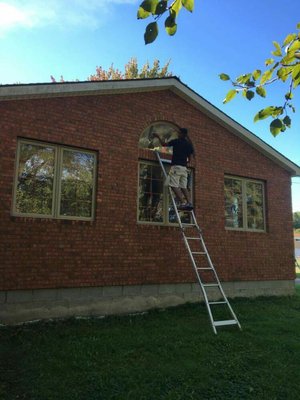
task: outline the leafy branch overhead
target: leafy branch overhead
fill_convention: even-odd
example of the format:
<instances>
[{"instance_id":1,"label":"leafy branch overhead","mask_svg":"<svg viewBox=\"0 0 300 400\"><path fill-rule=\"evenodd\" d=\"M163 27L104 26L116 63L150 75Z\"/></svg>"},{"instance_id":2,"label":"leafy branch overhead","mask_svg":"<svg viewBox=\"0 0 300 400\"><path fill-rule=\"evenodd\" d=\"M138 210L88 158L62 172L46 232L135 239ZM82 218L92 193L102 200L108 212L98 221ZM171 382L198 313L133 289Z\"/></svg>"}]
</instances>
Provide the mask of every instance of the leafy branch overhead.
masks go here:
<instances>
[{"instance_id":1,"label":"leafy branch overhead","mask_svg":"<svg viewBox=\"0 0 300 400\"><path fill-rule=\"evenodd\" d=\"M270 125L270 130L274 137L291 126L291 117L288 115L289 111L295 112L295 108L292 103L293 95L294 90L300 85L300 23L298 23L297 28L298 32L294 33L288 34L281 45L277 41L273 41L274 49L272 52L273 57L266 60L265 65L267 69L263 71L258 69L251 73L242 74L233 81L228 74L223 73L219 75L220 79L224 81L230 81L234 88L229 91L223 101L224 104L232 100L237 94L241 93L244 98L250 100L256 95L265 98L267 94L266 86L278 82L284 83L287 87L283 102L280 106L269 106L259 111L254 117L254 121L262 120L270 117L273 119Z\"/></svg>"},{"instance_id":2,"label":"leafy branch overhead","mask_svg":"<svg viewBox=\"0 0 300 400\"><path fill-rule=\"evenodd\" d=\"M153 43L157 37L159 32L159 28L158 21L164 14L167 15L166 19L164 24L166 32L171 36L175 34L177 30L177 25L176 20L180 11L182 7L191 12L193 11L194 7L194 0L175 0L171 1L165 0L144 0L140 5L137 14L137 19L143 19L151 17L155 20L148 24L145 31L144 36L145 44Z\"/></svg>"}]
</instances>

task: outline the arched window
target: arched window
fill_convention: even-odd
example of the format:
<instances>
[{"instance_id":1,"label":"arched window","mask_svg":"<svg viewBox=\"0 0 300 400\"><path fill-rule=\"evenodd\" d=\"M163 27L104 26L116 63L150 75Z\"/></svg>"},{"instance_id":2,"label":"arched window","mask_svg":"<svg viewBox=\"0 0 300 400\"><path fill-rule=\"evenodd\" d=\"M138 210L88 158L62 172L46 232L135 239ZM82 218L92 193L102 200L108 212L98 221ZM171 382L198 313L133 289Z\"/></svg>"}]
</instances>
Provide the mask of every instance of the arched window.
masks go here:
<instances>
[{"instance_id":1,"label":"arched window","mask_svg":"<svg viewBox=\"0 0 300 400\"><path fill-rule=\"evenodd\" d=\"M160 164L156 161L139 160L139 167L138 203L137 218L138 222L145 223L171 225L177 223L177 219L170 195L168 187L164 185L164 178ZM170 123L161 121L153 123L142 132L139 141L139 148L159 151L163 153L172 154L172 147L162 147L158 139L153 137L153 133L157 133L165 143L177 138L179 129L177 126ZM182 223L190 223L190 214L181 210L180 214ZM193 196L193 174L190 169L189 178L189 186ZM164 161L167 173L170 167L170 160L166 159Z\"/></svg>"},{"instance_id":2,"label":"arched window","mask_svg":"<svg viewBox=\"0 0 300 400\"><path fill-rule=\"evenodd\" d=\"M161 121L163 122L156 122L147 127L141 135L139 141L139 147L145 149L153 150L157 150L166 153L172 154L172 148L164 147L161 146L158 139L153 137L153 133L157 133L163 141L169 141L178 138L178 127L170 123Z\"/></svg>"}]
</instances>

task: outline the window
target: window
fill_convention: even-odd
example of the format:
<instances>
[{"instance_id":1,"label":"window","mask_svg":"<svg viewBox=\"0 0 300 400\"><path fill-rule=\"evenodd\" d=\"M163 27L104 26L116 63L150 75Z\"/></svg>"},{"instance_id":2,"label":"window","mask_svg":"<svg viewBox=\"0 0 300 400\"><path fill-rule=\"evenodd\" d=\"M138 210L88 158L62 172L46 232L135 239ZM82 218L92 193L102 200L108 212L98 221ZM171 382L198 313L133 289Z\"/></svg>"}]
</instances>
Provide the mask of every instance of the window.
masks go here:
<instances>
[{"instance_id":1,"label":"window","mask_svg":"<svg viewBox=\"0 0 300 400\"><path fill-rule=\"evenodd\" d=\"M161 139L165 141L169 141L178 138L178 128L174 125L170 123L166 122L155 122L148 127L141 135L139 141L139 147L145 149L153 150L157 150L164 153L172 154L172 147L162 147L158 139L157 138L153 138L152 133L154 132L158 134L161 138Z\"/></svg>"},{"instance_id":2,"label":"window","mask_svg":"<svg viewBox=\"0 0 300 400\"><path fill-rule=\"evenodd\" d=\"M94 215L95 182L96 168L96 153L92 152L39 142L24 140L18 140L17 161L13 207L13 211L14 215L57 218L92 220Z\"/></svg>"},{"instance_id":3,"label":"window","mask_svg":"<svg viewBox=\"0 0 300 400\"><path fill-rule=\"evenodd\" d=\"M245 230L265 231L265 212L264 189L264 184L263 182L250 179L239 178L226 176L224 183L225 207L225 224L226 228L240 229Z\"/></svg>"},{"instance_id":4,"label":"window","mask_svg":"<svg viewBox=\"0 0 300 400\"><path fill-rule=\"evenodd\" d=\"M169 192L168 187L164 186L164 180L163 173L159 164L142 160L139 164L139 175L138 198L138 221L148 223L171 224L177 223L176 215ZM181 221L186 223L190 223L190 214L187 212L180 211ZM188 185L192 193L193 176L190 169ZM167 173L170 167L167 163L165 166Z\"/></svg>"}]
</instances>

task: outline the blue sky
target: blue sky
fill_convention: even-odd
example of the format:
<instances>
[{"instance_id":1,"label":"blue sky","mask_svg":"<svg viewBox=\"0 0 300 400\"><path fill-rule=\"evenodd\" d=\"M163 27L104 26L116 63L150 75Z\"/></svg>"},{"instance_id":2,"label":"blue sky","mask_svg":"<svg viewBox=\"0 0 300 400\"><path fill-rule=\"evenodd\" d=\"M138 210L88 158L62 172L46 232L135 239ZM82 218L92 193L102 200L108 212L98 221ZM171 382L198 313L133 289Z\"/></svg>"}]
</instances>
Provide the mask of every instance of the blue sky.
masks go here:
<instances>
[{"instance_id":1,"label":"blue sky","mask_svg":"<svg viewBox=\"0 0 300 400\"><path fill-rule=\"evenodd\" d=\"M269 105L281 105L286 88L279 84L268 89L268 98L249 101L237 98L223 106L222 101L230 87L227 83L219 80L218 74L224 71L234 78L242 73L264 68L264 60L270 57L273 49L272 40L282 42L287 34L295 31L295 27L300 20L300 0L287 0L283 3L278 0L231 0L226 2L219 0L195 0L195 11L191 14L183 9L178 20L178 31L174 37L170 37L164 32L163 21L160 21L160 31L158 39L152 44L144 46L143 35L148 20L136 20L136 13L140 1L130 0L46 0L10 0L0 2L0 84L18 83L49 82L52 74L58 81L62 74L65 80L86 80L89 75L95 72L96 65L108 68L112 63L120 70L131 57L137 57L139 64L143 65L147 60L151 63L156 58L160 60L162 65L171 59L170 70L189 86L217 107L239 122L292 161L300 166L300 93L295 93L294 104L298 112L292 116L292 127L274 139L270 133L267 120L253 124L253 116L259 110ZM292 185L293 205L294 211L300 211L300 178L295 178Z\"/></svg>"}]
</instances>

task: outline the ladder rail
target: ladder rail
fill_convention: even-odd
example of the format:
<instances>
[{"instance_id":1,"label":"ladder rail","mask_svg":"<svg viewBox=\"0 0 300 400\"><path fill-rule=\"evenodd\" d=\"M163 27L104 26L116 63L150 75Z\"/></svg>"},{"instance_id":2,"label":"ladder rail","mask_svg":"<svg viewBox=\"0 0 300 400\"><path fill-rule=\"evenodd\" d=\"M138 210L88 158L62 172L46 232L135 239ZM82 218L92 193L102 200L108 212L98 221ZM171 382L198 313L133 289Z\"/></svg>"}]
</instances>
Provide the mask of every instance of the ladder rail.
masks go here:
<instances>
[{"instance_id":1,"label":"ladder rail","mask_svg":"<svg viewBox=\"0 0 300 400\"><path fill-rule=\"evenodd\" d=\"M190 217L192 223L187 224L182 222L173 193L171 186L168 187L176 217L184 240L185 246L186 247L196 275L204 300L208 313L210 322L215 335L217 331L216 327L220 326L237 324L240 330L241 326L226 296L208 251L202 235L202 231L197 222L195 214L193 210L189 211ZM211 305L216 305L219 304L226 304L233 318L232 320L216 321L215 322L211 308ZM223 300L219 301L209 301L209 299L205 287L218 287ZM199 271L201 270L212 270L216 284L203 284ZM205 255L209 266L209 268L199 268L194 255ZM203 251L198 252L192 251L188 240L199 240ZM197 231L199 237L187 237L184 230L188 227L194 227ZM168 176L162 160L158 151L155 152L164 176L166 180Z\"/></svg>"}]
</instances>

